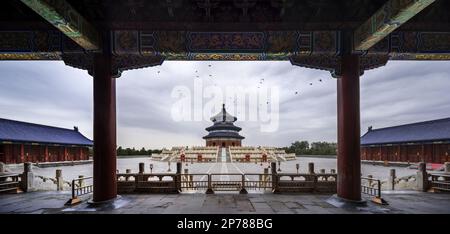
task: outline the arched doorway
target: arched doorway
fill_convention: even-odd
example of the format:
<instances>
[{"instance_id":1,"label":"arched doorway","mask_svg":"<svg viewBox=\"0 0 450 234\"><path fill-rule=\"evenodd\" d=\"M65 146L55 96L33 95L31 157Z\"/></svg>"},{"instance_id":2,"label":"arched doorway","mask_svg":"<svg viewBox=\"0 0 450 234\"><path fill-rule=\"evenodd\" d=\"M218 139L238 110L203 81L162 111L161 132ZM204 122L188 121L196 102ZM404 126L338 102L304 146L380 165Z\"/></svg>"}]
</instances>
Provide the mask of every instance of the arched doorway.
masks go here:
<instances>
[{"instance_id":1,"label":"arched doorway","mask_svg":"<svg viewBox=\"0 0 450 234\"><path fill-rule=\"evenodd\" d=\"M222 147L225 147L225 142L222 142Z\"/></svg>"}]
</instances>

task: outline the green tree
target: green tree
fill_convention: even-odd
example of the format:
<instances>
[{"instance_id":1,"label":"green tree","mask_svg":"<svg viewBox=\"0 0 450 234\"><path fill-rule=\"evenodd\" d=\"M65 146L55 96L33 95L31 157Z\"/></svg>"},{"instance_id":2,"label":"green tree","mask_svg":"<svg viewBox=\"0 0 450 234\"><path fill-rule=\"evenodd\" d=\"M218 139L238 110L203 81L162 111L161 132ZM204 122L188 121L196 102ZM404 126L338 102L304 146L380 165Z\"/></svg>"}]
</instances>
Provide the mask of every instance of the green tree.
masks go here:
<instances>
[{"instance_id":1,"label":"green tree","mask_svg":"<svg viewBox=\"0 0 450 234\"><path fill-rule=\"evenodd\" d=\"M283 149L288 153L294 153L297 155L336 155L337 144L332 142L312 142L310 145L308 141L296 141L291 144L291 146L282 148Z\"/></svg>"}]
</instances>

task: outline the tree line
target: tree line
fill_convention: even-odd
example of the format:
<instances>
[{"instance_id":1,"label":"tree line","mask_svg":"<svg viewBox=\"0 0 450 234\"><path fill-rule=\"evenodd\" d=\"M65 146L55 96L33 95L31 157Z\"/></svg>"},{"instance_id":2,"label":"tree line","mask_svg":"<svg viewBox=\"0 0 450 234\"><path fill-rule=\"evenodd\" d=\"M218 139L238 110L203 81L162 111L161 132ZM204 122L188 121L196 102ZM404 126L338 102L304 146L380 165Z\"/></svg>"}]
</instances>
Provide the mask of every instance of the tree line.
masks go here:
<instances>
[{"instance_id":1,"label":"tree line","mask_svg":"<svg viewBox=\"0 0 450 234\"><path fill-rule=\"evenodd\" d=\"M307 141L296 141L292 143L291 142L291 146L281 148L284 150L288 153L294 153L297 155L336 155L337 153L337 143L331 142L312 142L311 144Z\"/></svg>"},{"instance_id":2,"label":"tree line","mask_svg":"<svg viewBox=\"0 0 450 234\"><path fill-rule=\"evenodd\" d=\"M120 145L117 149L117 155L122 156L142 155L146 155L150 156L153 154L158 154L162 152L162 150L156 149L148 149L148 150L143 147L139 150L135 149L134 147L132 148L122 148Z\"/></svg>"}]
</instances>

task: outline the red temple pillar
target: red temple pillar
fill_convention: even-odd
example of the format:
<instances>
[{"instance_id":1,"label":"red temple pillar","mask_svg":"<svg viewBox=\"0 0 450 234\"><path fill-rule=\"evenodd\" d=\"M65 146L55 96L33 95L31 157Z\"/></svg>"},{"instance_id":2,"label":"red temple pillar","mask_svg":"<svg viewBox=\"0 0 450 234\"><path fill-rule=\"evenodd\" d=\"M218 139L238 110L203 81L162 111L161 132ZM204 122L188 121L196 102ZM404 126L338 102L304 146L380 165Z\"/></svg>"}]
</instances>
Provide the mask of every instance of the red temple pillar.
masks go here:
<instances>
[{"instance_id":1,"label":"red temple pillar","mask_svg":"<svg viewBox=\"0 0 450 234\"><path fill-rule=\"evenodd\" d=\"M104 202L116 198L117 193L116 172L116 84L111 71L111 56L106 54L96 54L94 58L93 98L94 98L94 122L93 126L94 150L93 176L94 181L93 202Z\"/></svg>"},{"instance_id":2,"label":"red temple pillar","mask_svg":"<svg viewBox=\"0 0 450 234\"><path fill-rule=\"evenodd\" d=\"M337 157L338 177L337 193L338 197L348 200L357 201L361 201L361 171L360 148L360 104L359 81L359 55L342 55L342 77L337 80L337 96L338 142L338 153Z\"/></svg>"},{"instance_id":3,"label":"red temple pillar","mask_svg":"<svg viewBox=\"0 0 450 234\"><path fill-rule=\"evenodd\" d=\"M44 151L44 161L47 162L49 161L48 155L49 157L48 152L48 147L46 144Z\"/></svg>"},{"instance_id":4,"label":"red temple pillar","mask_svg":"<svg viewBox=\"0 0 450 234\"><path fill-rule=\"evenodd\" d=\"M20 159L19 163L25 162L25 157L24 148L24 144L20 144Z\"/></svg>"},{"instance_id":5,"label":"red temple pillar","mask_svg":"<svg viewBox=\"0 0 450 234\"><path fill-rule=\"evenodd\" d=\"M79 154L77 158L77 160L83 160L84 158L83 151L83 147L79 147Z\"/></svg>"},{"instance_id":6,"label":"red temple pillar","mask_svg":"<svg viewBox=\"0 0 450 234\"><path fill-rule=\"evenodd\" d=\"M63 149L64 149L63 152L63 161L68 161L68 158L67 147L64 146Z\"/></svg>"}]
</instances>

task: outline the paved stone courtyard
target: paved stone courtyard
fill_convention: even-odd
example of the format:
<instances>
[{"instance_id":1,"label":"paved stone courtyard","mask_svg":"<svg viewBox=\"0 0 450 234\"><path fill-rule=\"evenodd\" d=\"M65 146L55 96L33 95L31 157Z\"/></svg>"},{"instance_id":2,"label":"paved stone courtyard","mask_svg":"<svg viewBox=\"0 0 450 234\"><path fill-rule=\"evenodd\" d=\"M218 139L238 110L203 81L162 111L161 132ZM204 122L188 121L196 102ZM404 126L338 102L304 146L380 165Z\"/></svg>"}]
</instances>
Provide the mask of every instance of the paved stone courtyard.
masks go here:
<instances>
[{"instance_id":1,"label":"paved stone courtyard","mask_svg":"<svg viewBox=\"0 0 450 234\"><path fill-rule=\"evenodd\" d=\"M63 204L70 198L70 192L64 191L62 192L34 192L19 194L8 194L0 196L0 213L30 213L35 214L58 213L93 213L158 214L200 213L204 214L213 213L236 214L268 214L281 213L304 214L336 214L359 213L365 214L370 213L401 213L412 214L435 213L450 213L450 194L426 193L410 191L397 191L383 194L384 199L388 201L390 205L377 205L369 201L366 207L352 208L338 208L327 202L331 195L304 194L300 195L256 194L241 195L233 193L208 195L199 193L189 194L142 194L124 195L109 207L92 207L87 202L90 197L84 197L84 203L70 207Z\"/></svg>"}]
</instances>

